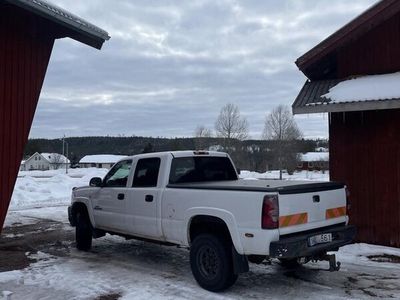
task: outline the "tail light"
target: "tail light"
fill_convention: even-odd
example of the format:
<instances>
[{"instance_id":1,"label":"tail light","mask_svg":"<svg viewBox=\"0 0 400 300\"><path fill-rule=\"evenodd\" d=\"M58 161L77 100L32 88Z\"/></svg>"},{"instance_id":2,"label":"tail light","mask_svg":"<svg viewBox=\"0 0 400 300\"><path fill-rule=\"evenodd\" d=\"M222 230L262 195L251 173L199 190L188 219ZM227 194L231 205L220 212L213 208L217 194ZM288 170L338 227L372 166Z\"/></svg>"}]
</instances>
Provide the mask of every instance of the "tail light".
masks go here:
<instances>
[{"instance_id":1,"label":"tail light","mask_svg":"<svg viewBox=\"0 0 400 300\"><path fill-rule=\"evenodd\" d=\"M279 228L279 211L278 196L276 195L266 195L264 198L263 202L262 213L262 229L275 229Z\"/></svg>"},{"instance_id":2,"label":"tail light","mask_svg":"<svg viewBox=\"0 0 400 300\"><path fill-rule=\"evenodd\" d=\"M345 187L346 197L346 214L349 215L351 208L350 196L350 192L348 188L349 187Z\"/></svg>"}]
</instances>

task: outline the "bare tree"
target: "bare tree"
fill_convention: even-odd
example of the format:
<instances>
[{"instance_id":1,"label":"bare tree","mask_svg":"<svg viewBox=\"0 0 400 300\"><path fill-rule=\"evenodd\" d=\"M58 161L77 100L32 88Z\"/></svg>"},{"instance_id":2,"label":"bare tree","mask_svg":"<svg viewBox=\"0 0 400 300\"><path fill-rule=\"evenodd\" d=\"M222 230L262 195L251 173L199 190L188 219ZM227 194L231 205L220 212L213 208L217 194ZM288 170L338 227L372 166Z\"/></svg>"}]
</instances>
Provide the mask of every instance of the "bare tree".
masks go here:
<instances>
[{"instance_id":1,"label":"bare tree","mask_svg":"<svg viewBox=\"0 0 400 300\"><path fill-rule=\"evenodd\" d=\"M212 137L212 131L204 126L202 125L198 125L196 128L194 133L195 137L195 145L196 149L201 150L205 150L205 149L207 146L207 142L208 138Z\"/></svg>"},{"instance_id":2,"label":"bare tree","mask_svg":"<svg viewBox=\"0 0 400 300\"><path fill-rule=\"evenodd\" d=\"M56 153L52 153L48 160L49 160L50 164L52 167L52 168L56 170L60 168L65 162L66 164L65 159L63 155Z\"/></svg>"},{"instance_id":3,"label":"bare tree","mask_svg":"<svg viewBox=\"0 0 400 300\"><path fill-rule=\"evenodd\" d=\"M283 168L293 171L297 163L297 154L298 150L297 144L297 140L301 139L302 134L295 121L288 107L284 105L279 105L273 109L271 113L266 116L263 137L264 135L264 139L273 141L272 145L277 159L280 172L280 179L282 179L282 172Z\"/></svg>"},{"instance_id":4,"label":"bare tree","mask_svg":"<svg viewBox=\"0 0 400 300\"><path fill-rule=\"evenodd\" d=\"M241 141L246 139L249 137L248 132L248 123L245 117L241 116L238 107L231 103L229 103L223 106L217 119L215 123L215 129L218 136L224 138L224 148L229 149L232 145L234 140L239 140Z\"/></svg>"}]
</instances>

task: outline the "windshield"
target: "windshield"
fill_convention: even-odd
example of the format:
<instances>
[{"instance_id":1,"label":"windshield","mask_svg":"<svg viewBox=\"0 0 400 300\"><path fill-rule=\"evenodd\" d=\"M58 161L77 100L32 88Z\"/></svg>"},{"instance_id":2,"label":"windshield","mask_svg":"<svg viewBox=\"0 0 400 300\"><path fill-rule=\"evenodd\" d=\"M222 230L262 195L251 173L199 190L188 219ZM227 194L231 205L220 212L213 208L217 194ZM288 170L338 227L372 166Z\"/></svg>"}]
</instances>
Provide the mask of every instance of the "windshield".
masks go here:
<instances>
[{"instance_id":1,"label":"windshield","mask_svg":"<svg viewBox=\"0 0 400 300\"><path fill-rule=\"evenodd\" d=\"M169 181L170 184L177 183L201 182L214 181L237 180L237 173L228 157L183 157L181 158L174 158L172 162Z\"/></svg>"}]
</instances>

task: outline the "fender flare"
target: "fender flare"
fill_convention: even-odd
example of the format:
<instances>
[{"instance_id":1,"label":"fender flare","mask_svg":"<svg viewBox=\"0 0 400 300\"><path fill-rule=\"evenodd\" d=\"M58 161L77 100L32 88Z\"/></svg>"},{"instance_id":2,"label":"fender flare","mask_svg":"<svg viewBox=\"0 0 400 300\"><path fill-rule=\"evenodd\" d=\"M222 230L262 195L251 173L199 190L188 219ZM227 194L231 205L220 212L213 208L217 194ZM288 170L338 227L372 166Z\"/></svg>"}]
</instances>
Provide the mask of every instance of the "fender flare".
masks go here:
<instances>
[{"instance_id":1,"label":"fender flare","mask_svg":"<svg viewBox=\"0 0 400 300\"><path fill-rule=\"evenodd\" d=\"M226 225L228 229L234 246L236 250L239 254L243 254L244 250L240 238L238 228L235 218L232 213L226 210L216 208L204 207L196 207L188 209L185 213L183 223L186 229L185 234L183 238L185 244L188 246L190 245L190 225L193 218L200 215L214 217L221 219Z\"/></svg>"},{"instance_id":2,"label":"fender flare","mask_svg":"<svg viewBox=\"0 0 400 300\"><path fill-rule=\"evenodd\" d=\"M75 198L73 203L71 206L72 214L73 212L75 207L83 205L85 207L91 223L94 228L95 226L94 217L92 211L89 199L85 198L81 197L83 198Z\"/></svg>"}]
</instances>

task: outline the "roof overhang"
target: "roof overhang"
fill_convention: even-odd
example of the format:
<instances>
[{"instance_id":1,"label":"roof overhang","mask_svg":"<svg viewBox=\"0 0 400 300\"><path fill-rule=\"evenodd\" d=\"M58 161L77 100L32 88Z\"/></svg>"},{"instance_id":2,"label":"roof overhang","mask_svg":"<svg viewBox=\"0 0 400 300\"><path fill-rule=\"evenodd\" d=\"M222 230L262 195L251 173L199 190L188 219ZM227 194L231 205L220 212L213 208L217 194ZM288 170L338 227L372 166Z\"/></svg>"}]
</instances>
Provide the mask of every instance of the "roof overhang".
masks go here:
<instances>
[{"instance_id":1,"label":"roof overhang","mask_svg":"<svg viewBox=\"0 0 400 300\"><path fill-rule=\"evenodd\" d=\"M329 91L340 83L347 80L321 80L319 81L307 81L304 85L292 106L293 114L304 114L317 113L338 112L362 111L373 110L398 109L400 108L400 98L370 100L366 101L362 99L345 102L337 102L325 96Z\"/></svg>"},{"instance_id":2,"label":"roof overhang","mask_svg":"<svg viewBox=\"0 0 400 300\"><path fill-rule=\"evenodd\" d=\"M43 0L3 0L10 4L15 5L21 8L29 11L52 22L57 23L65 29L67 29L66 36L93 47L100 50L105 41L111 39L107 32L85 20L55 5Z\"/></svg>"}]
</instances>

